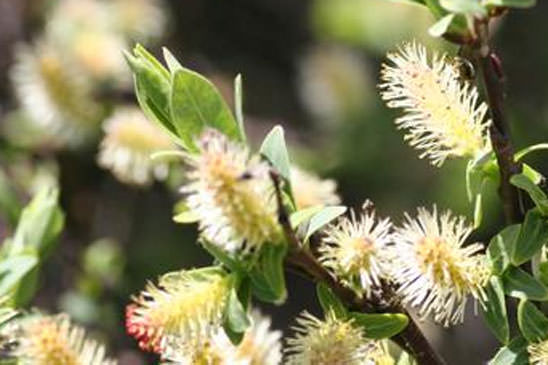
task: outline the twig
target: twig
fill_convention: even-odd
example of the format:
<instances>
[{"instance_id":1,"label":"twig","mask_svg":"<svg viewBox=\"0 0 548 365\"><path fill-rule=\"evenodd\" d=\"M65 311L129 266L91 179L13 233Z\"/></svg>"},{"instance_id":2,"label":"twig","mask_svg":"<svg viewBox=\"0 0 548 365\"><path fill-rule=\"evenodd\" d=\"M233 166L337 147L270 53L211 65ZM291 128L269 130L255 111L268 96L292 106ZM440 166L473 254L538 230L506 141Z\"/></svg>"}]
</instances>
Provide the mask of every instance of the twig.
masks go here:
<instances>
[{"instance_id":1,"label":"twig","mask_svg":"<svg viewBox=\"0 0 548 365\"><path fill-rule=\"evenodd\" d=\"M507 223L515 223L522 220L522 215L519 192L510 182L511 175L520 173L522 169L521 163L514 160L514 149L510 137L510 132L504 109L504 75L501 63L495 52L489 47L488 20L478 20L476 24L478 40L473 46L473 55L475 63L479 66L481 73L491 115L492 123L489 130L492 146L495 153L499 168L500 177L499 194L502 201L505 218Z\"/></svg>"},{"instance_id":2,"label":"twig","mask_svg":"<svg viewBox=\"0 0 548 365\"><path fill-rule=\"evenodd\" d=\"M279 176L275 171L271 171L270 176L274 186L278 208L278 217L289 245L289 250L286 260L286 268L316 283L320 282L326 284L346 306L349 310L362 312L403 313L409 317L409 324L402 332L392 338L399 346L413 356L419 364L432 365L442 365L445 363L435 352L409 313L399 305L393 304L393 298L373 298L368 300L355 294L352 290L346 287L328 272L319 262L315 256L300 243L291 226L288 214L283 202ZM383 294L391 297L391 290L383 290Z\"/></svg>"}]
</instances>

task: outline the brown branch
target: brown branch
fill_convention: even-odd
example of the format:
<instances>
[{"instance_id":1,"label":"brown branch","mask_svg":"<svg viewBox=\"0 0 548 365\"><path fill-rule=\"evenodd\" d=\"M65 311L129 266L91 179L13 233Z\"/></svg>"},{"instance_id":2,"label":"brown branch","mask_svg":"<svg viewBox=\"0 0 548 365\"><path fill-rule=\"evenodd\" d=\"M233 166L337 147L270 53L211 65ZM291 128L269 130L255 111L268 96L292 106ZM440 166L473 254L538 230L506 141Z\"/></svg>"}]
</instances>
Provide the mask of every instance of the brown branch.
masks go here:
<instances>
[{"instance_id":1,"label":"brown branch","mask_svg":"<svg viewBox=\"0 0 548 365\"><path fill-rule=\"evenodd\" d=\"M478 40L473 46L472 54L475 62L479 67L481 74L492 120L492 124L489 129L492 146L495 153L499 169L500 179L499 192L502 202L505 219L508 224L521 221L523 214L521 208L519 190L510 183L511 176L521 172L522 168L521 164L514 159L514 148L511 141L509 127L504 110L504 74L500 60L489 44L488 20L478 20L476 24Z\"/></svg>"},{"instance_id":2,"label":"brown branch","mask_svg":"<svg viewBox=\"0 0 548 365\"><path fill-rule=\"evenodd\" d=\"M274 170L270 174L275 190L278 208L279 221L289 245L289 251L285 261L287 270L291 270L315 283L325 283L346 306L348 310L369 313L405 313L409 318L409 324L402 332L392 338L399 346L413 356L419 364L432 365L442 365L445 363L435 352L409 313L398 304L394 304L393 289L388 285L383 285L382 296L369 299L356 295L353 291L345 286L328 272L311 252L301 244L291 226L288 214L283 203L280 178Z\"/></svg>"}]
</instances>

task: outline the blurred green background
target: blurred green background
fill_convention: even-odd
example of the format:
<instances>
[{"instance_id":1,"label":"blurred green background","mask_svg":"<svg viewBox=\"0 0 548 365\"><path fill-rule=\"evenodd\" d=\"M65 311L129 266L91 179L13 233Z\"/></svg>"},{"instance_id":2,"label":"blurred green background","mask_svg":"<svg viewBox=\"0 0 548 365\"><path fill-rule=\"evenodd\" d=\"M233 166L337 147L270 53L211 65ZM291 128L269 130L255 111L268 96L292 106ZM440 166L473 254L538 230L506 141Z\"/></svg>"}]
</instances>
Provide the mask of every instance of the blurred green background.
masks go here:
<instances>
[{"instance_id":1,"label":"blurred green background","mask_svg":"<svg viewBox=\"0 0 548 365\"><path fill-rule=\"evenodd\" d=\"M338 190L345 204L358 207L366 199L373 199L380 214L399 222L404 212L423 205L450 208L471 218L471 208L465 196L464 161L448 161L441 169L433 167L402 141L402 132L394 128L395 112L385 108L377 92L380 66L387 51L393 50L403 41L417 39L435 49L456 52L444 42L430 38L426 32L433 19L424 9L383 0L209 0L163 1L156 3L166 18L164 30L150 39L128 38L125 44L131 48L133 40L140 40L158 56L162 45L168 47L186 66L207 75L231 101L233 77L243 74L246 127L255 147L274 124L285 126L294 162L338 181ZM168 184L158 183L144 189L119 183L110 172L97 166L96 159L100 132L79 148L62 148L43 141L40 131L31 144L18 137L26 133L24 119L17 114L20 107L10 75L19 43L33 44L53 22L62 20L51 17L56 1L0 0L0 228L0 240L10 235L21 204L27 202L35 187L59 179L67 221L60 245L45 267L34 304L53 312L66 311L108 341L112 353L120 359L121 364L143 364L155 361L140 354L134 341L124 334L123 313L131 295L142 289L146 281L171 270L208 264L211 260L195 242L195 226L179 226L172 221L172 208L177 199L177 175ZM548 48L546 44L548 3L542 1L532 10L511 12L495 25L495 42L507 73L507 108L517 149L542 141L548 130ZM482 364L492 356L496 344L471 306L465 324L446 331L424 322L429 336L450 364ZM274 318L275 327L286 330L296 314L305 308L316 311L313 286L292 275L288 281L290 297L286 306L265 308ZM489 185L484 223L473 238L485 242L504 225L495 187ZM94 96L110 110L115 103L134 103L130 82L112 87L102 80ZM543 154L531 156L529 162L541 172L548 171ZM109 57L123 57L120 49ZM79 41L85 49L88 40ZM107 56L98 53L98 61Z\"/></svg>"}]
</instances>

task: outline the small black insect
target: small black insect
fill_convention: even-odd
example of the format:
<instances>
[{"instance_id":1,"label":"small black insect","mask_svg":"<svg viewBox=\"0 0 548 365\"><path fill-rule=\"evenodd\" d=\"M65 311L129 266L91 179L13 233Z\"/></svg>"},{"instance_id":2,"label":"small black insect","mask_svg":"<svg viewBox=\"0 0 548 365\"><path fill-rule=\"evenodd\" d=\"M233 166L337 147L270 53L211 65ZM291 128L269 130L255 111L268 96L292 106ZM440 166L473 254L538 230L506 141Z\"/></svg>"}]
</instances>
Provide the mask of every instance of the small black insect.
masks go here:
<instances>
[{"instance_id":1,"label":"small black insect","mask_svg":"<svg viewBox=\"0 0 548 365\"><path fill-rule=\"evenodd\" d=\"M461 78L466 81L472 81L475 79L476 75L475 69L473 64L468 60L466 58L460 57L459 58L458 56L454 58L453 63L456 68L458 71Z\"/></svg>"}]
</instances>

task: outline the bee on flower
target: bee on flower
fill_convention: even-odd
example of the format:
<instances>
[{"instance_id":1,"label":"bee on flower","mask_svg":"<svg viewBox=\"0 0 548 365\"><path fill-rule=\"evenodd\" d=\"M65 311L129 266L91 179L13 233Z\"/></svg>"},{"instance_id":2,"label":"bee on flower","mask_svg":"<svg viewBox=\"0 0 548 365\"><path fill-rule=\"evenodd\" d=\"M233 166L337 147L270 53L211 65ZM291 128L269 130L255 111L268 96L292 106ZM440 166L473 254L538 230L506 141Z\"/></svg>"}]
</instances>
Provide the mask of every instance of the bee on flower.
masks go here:
<instances>
[{"instance_id":1,"label":"bee on flower","mask_svg":"<svg viewBox=\"0 0 548 365\"><path fill-rule=\"evenodd\" d=\"M128 334L136 338L142 350L161 353L165 343L170 343L172 337L179 338L183 341L198 340L202 338L207 338L221 326L223 312L233 283L233 278L217 267L175 272L163 275L158 281L158 285L149 282L145 289L137 296L133 297L133 303L127 306L126 313L126 329Z\"/></svg>"},{"instance_id":2,"label":"bee on flower","mask_svg":"<svg viewBox=\"0 0 548 365\"><path fill-rule=\"evenodd\" d=\"M350 216L342 218L335 224L328 227L325 232L325 236L319 249L321 263L332 271L343 283L360 295L365 293L366 297L370 296L373 289L380 287L382 279L388 279L387 273L392 261L390 244L391 240L391 224L389 219L380 220L375 217L374 211L358 213L351 211Z\"/></svg>"},{"instance_id":3,"label":"bee on flower","mask_svg":"<svg viewBox=\"0 0 548 365\"><path fill-rule=\"evenodd\" d=\"M333 313L329 313L323 321L306 312L296 319L297 325L293 328L295 332L294 336L287 340L287 347L284 351L286 352L288 365L354 365L369 364L367 361L372 342L364 337L362 330L354 325L352 321L339 319L336 318Z\"/></svg>"},{"instance_id":4,"label":"bee on flower","mask_svg":"<svg viewBox=\"0 0 548 365\"><path fill-rule=\"evenodd\" d=\"M418 307L420 315L424 317L433 314L434 320L446 326L462 322L467 301L470 295L481 300L484 296L483 288L487 283L490 274L485 255L479 253L483 248L483 244L475 243L464 246L465 242L472 231L472 227L466 223L465 218L452 215L450 210L439 216L435 206L431 212L424 208L419 208L417 217L413 218L406 214L406 221L403 226L396 229L393 237L397 254L392 267L392 276L400 285L398 292L401 296L403 303Z\"/></svg>"},{"instance_id":5,"label":"bee on flower","mask_svg":"<svg viewBox=\"0 0 548 365\"><path fill-rule=\"evenodd\" d=\"M244 254L256 252L265 244L279 244L283 239L281 228L278 223L277 208L272 181L269 175L269 166L256 155L252 156L244 146L228 140L226 136L214 130L207 130L198 141L199 153L186 155L189 168L187 175L188 183L180 189L186 196L187 204L192 212L199 218L199 227L205 239L229 252L240 252Z\"/></svg>"},{"instance_id":6,"label":"bee on flower","mask_svg":"<svg viewBox=\"0 0 548 365\"><path fill-rule=\"evenodd\" d=\"M293 193L297 210L319 205L335 205L340 203L340 197L336 194L337 185L335 181L331 179L322 180L315 174L300 168L296 166L292 166L290 172Z\"/></svg>"},{"instance_id":7,"label":"bee on flower","mask_svg":"<svg viewBox=\"0 0 548 365\"><path fill-rule=\"evenodd\" d=\"M167 177L169 170L168 162L152 160L151 155L155 152L174 149L175 145L167 135L158 127L146 119L143 113L137 107L120 107L104 123L103 127L105 134L101 143L98 158L99 165L111 171L122 182L138 185L149 185L154 179L163 180Z\"/></svg>"},{"instance_id":8,"label":"bee on flower","mask_svg":"<svg viewBox=\"0 0 548 365\"><path fill-rule=\"evenodd\" d=\"M422 151L419 158L428 157L433 165L441 166L448 157L464 157L473 159L489 151L491 147L487 134L490 121L486 120L487 104L478 102L478 91L473 85L460 79L458 67L448 60L448 56L435 54L430 59L424 46L413 42L405 44L397 52L387 55L391 64L384 64L381 75L382 81L380 85L382 98L387 101L387 106L391 108L402 108L405 114L396 120L396 124L407 133L404 138L412 146Z\"/></svg>"},{"instance_id":9,"label":"bee on flower","mask_svg":"<svg viewBox=\"0 0 548 365\"><path fill-rule=\"evenodd\" d=\"M183 365L206 364L231 365L281 365L282 354L281 345L281 332L270 330L271 323L270 319L262 315L255 309L251 314L252 325L245 331L242 341L238 345L234 345L221 327L211 337L201 341L182 341L178 338L174 338L172 342L166 345L162 353L163 358L169 362Z\"/></svg>"},{"instance_id":10,"label":"bee on flower","mask_svg":"<svg viewBox=\"0 0 548 365\"><path fill-rule=\"evenodd\" d=\"M99 129L99 123L103 113L102 108L92 98L92 86L86 78L69 62L62 58L62 54L51 42L43 41L33 49L27 46L22 46L17 49L15 63L11 73L11 78L18 98L31 122L45 134L56 138L60 145L76 146L81 144Z\"/></svg>"},{"instance_id":11,"label":"bee on flower","mask_svg":"<svg viewBox=\"0 0 548 365\"><path fill-rule=\"evenodd\" d=\"M31 315L16 320L12 323L8 324L7 328L14 339L15 346L10 355L19 360L21 364L36 365L87 365L91 364L104 365L115 365L116 361L106 358L104 346L90 339L86 339L85 331L81 328L72 324L66 315L47 316L43 315Z\"/></svg>"}]
</instances>

